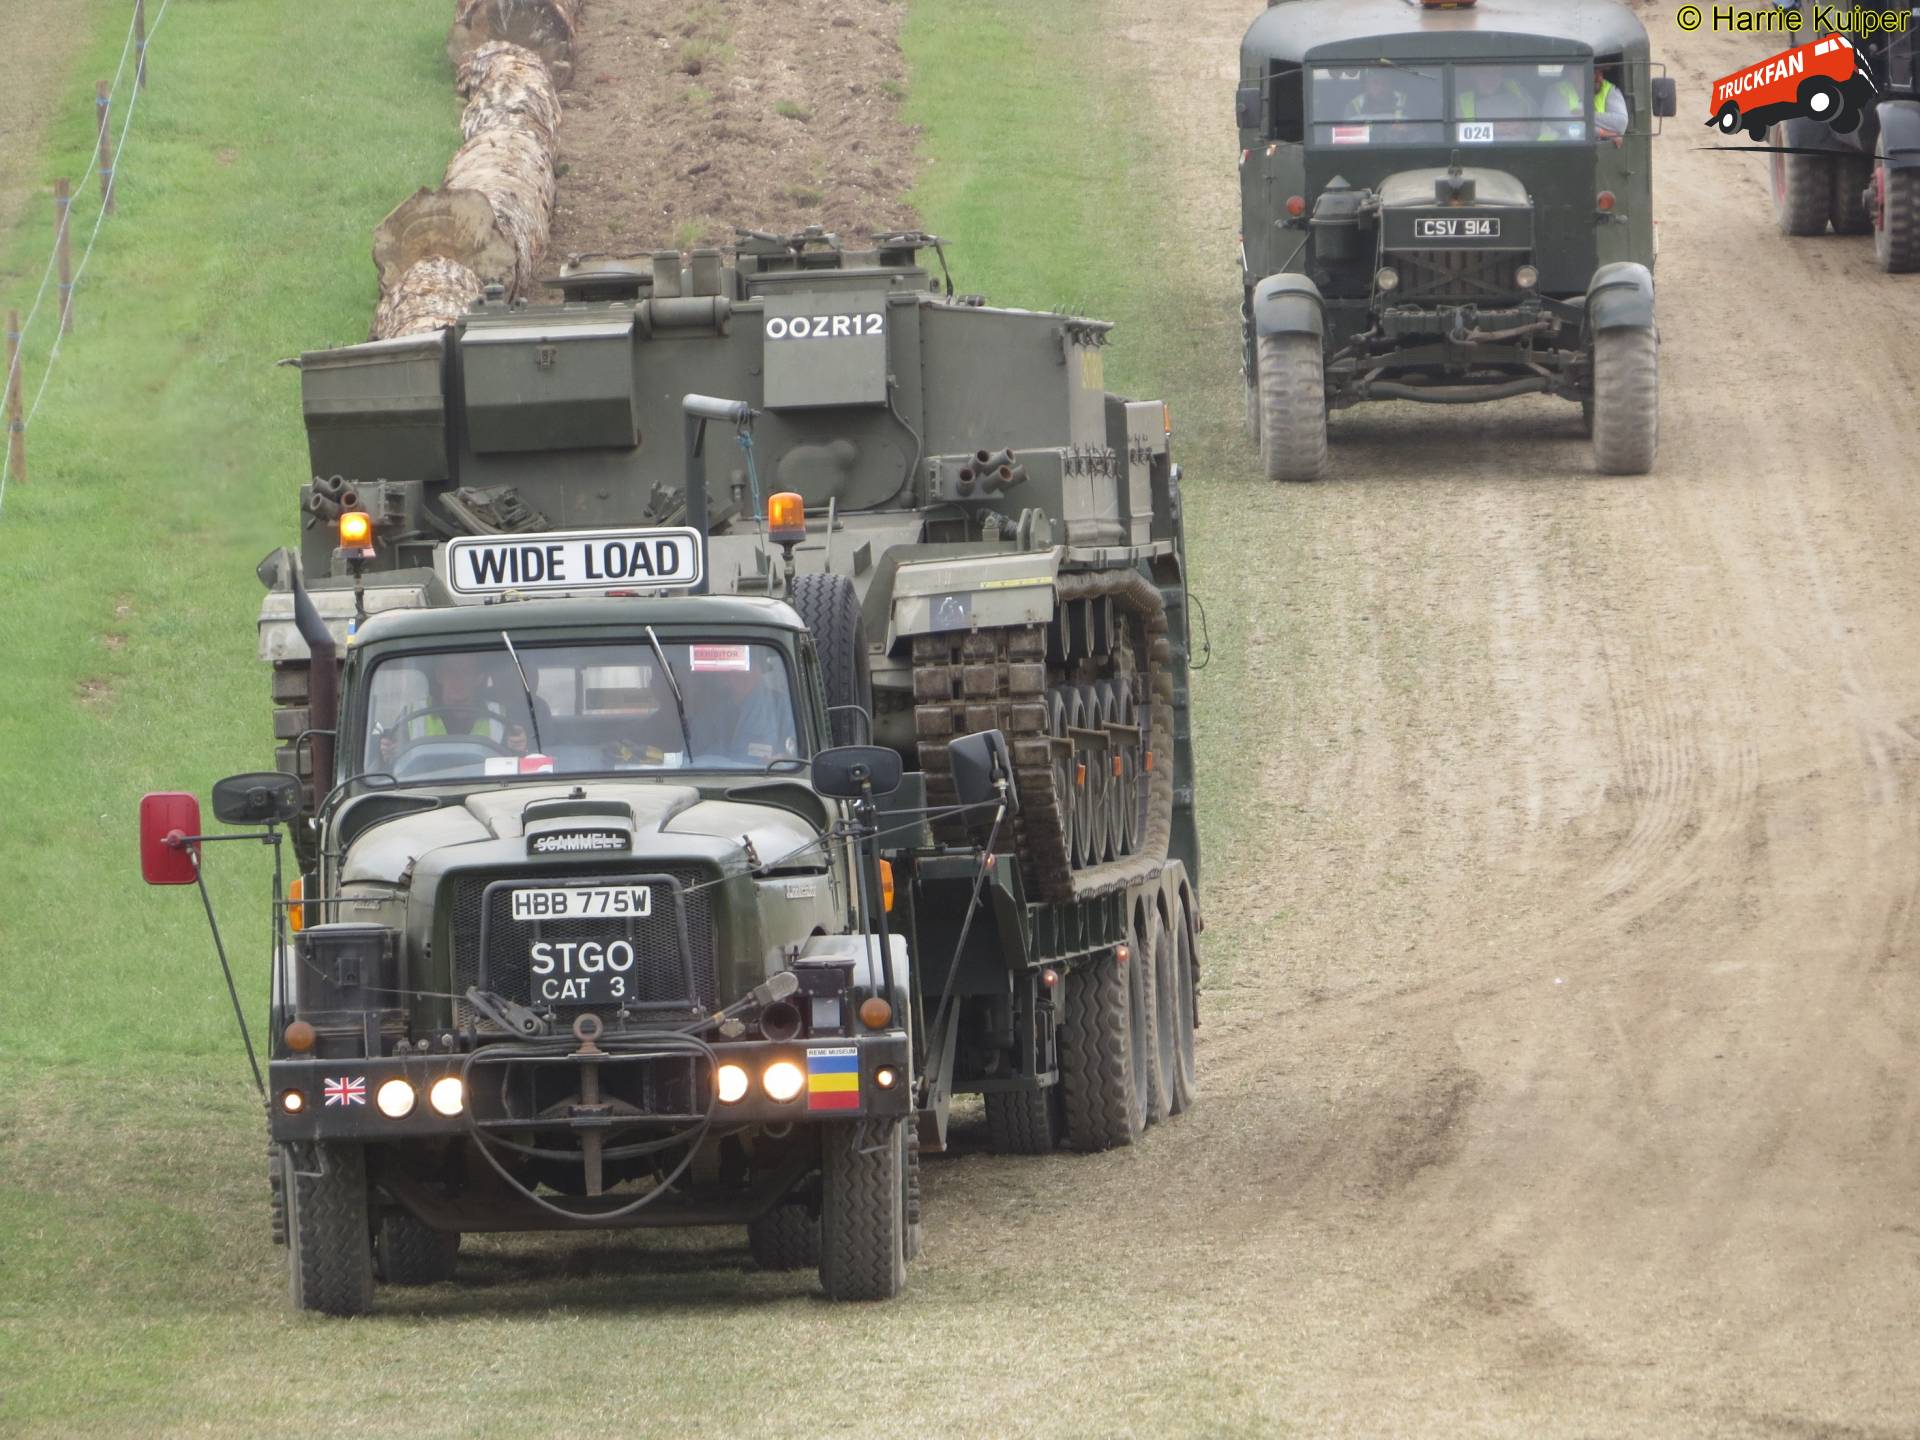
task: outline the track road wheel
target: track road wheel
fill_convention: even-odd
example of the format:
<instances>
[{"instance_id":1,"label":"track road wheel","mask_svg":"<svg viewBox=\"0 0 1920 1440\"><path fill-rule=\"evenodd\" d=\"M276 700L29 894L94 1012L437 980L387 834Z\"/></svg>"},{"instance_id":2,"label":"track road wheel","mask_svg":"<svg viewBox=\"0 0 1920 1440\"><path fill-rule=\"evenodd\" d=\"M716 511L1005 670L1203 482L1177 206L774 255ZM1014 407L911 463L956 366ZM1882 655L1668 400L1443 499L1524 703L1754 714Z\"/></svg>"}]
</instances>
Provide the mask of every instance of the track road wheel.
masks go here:
<instances>
[{"instance_id":1,"label":"track road wheel","mask_svg":"<svg viewBox=\"0 0 1920 1440\"><path fill-rule=\"evenodd\" d=\"M295 1308L339 1316L361 1315L371 1309L373 1297L373 1257L364 1148L357 1144L328 1143L308 1147L320 1173L313 1175L299 1174L290 1153L286 1155L285 1186L289 1204L289 1262L291 1298Z\"/></svg>"},{"instance_id":2,"label":"track road wheel","mask_svg":"<svg viewBox=\"0 0 1920 1440\"><path fill-rule=\"evenodd\" d=\"M1062 1037L1062 1083L1068 1144L1078 1151L1100 1151L1132 1143L1146 1127L1145 1046L1131 973L1139 963L1136 957L1123 964L1112 950L1072 972L1066 979L1065 1020Z\"/></svg>"},{"instance_id":3,"label":"track road wheel","mask_svg":"<svg viewBox=\"0 0 1920 1440\"><path fill-rule=\"evenodd\" d=\"M1170 918L1155 911L1147 920L1155 935L1150 968L1152 1004L1151 1052L1149 1069L1150 1091L1149 1117L1151 1122L1164 1121L1177 1111L1178 1028L1177 949Z\"/></svg>"},{"instance_id":4,"label":"track road wheel","mask_svg":"<svg viewBox=\"0 0 1920 1440\"><path fill-rule=\"evenodd\" d=\"M790 1271L816 1267L821 1261L821 1224L804 1203L783 1202L748 1224L749 1249L756 1266L769 1271Z\"/></svg>"},{"instance_id":5,"label":"track road wheel","mask_svg":"<svg viewBox=\"0 0 1920 1440\"><path fill-rule=\"evenodd\" d=\"M1175 1011L1177 1056L1173 1077L1173 1112L1176 1116L1191 1109L1198 1096L1196 1049L1198 969L1193 917L1183 902L1176 902L1173 926L1174 956L1173 1007Z\"/></svg>"},{"instance_id":6,"label":"track road wheel","mask_svg":"<svg viewBox=\"0 0 1920 1440\"><path fill-rule=\"evenodd\" d=\"M1867 193L1873 185L1873 162L1865 157L1836 158L1832 167L1832 224L1836 233L1846 235L1861 235L1870 233L1874 227L1873 211L1869 204Z\"/></svg>"},{"instance_id":7,"label":"track road wheel","mask_svg":"<svg viewBox=\"0 0 1920 1440\"><path fill-rule=\"evenodd\" d=\"M1873 177L1874 190L1873 235L1876 259L1883 272L1906 273L1920 269L1920 170L1888 168L1883 135L1876 143Z\"/></svg>"},{"instance_id":8,"label":"track road wheel","mask_svg":"<svg viewBox=\"0 0 1920 1440\"><path fill-rule=\"evenodd\" d=\"M1264 335L1258 342L1260 448L1264 473L1270 481L1314 481L1324 477L1327 467L1327 413L1321 340L1312 335Z\"/></svg>"},{"instance_id":9,"label":"track road wheel","mask_svg":"<svg viewBox=\"0 0 1920 1440\"><path fill-rule=\"evenodd\" d=\"M393 1211L382 1215L376 1240L375 1255L378 1279L386 1283L399 1286L422 1286L450 1281L454 1278L461 1237L458 1232L444 1232L431 1229L409 1213Z\"/></svg>"},{"instance_id":10,"label":"track road wheel","mask_svg":"<svg viewBox=\"0 0 1920 1440\"><path fill-rule=\"evenodd\" d=\"M822 1127L822 1202L819 1274L824 1291L833 1300L881 1300L896 1297L904 1287L906 1258L906 1134L903 1122L839 1122Z\"/></svg>"},{"instance_id":11,"label":"track road wheel","mask_svg":"<svg viewBox=\"0 0 1920 1440\"><path fill-rule=\"evenodd\" d=\"M989 1092L985 1096L990 1142L995 1154L1048 1154L1058 1147L1063 1129L1062 1085L1058 1084L1040 1089Z\"/></svg>"},{"instance_id":12,"label":"track road wheel","mask_svg":"<svg viewBox=\"0 0 1920 1440\"><path fill-rule=\"evenodd\" d=\"M1791 236L1812 236L1824 233L1832 213L1833 176L1834 162L1829 156L1786 154L1776 148L1770 156L1771 184L1776 223L1781 233ZM1776 147L1786 146L1785 131L1776 125L1770 133L1769 143Z\"/></svg>"},{"instance_id":13,"label":"track road wheel","mask_svg":"<svg viewBox=\"0 0 1920 1440\"><path fill-rule=\"evenodd\" d=\"M852 582L841 575L812 574L796 577L790 600L812 634L821 665L830 713L831 742L835 745L862 744L871 741L869 720L841 707L858 706L871 718L873 706L869 656L861 607Z\"/></svg>"},{"instance_id":14,"label":"track road wheel","mask_svg":"<svg viewBox=\"0 0 1920 1440\"><path fill-rule=\"evenodd\" d=\"M1592 442L1598 469L1607 474L1644 474L1651 470L1657 453L1658 436L1657 335L1651 330L1623 329L1600 332L1594 342L1594 418Z\"/></svg>"}]
</instances>

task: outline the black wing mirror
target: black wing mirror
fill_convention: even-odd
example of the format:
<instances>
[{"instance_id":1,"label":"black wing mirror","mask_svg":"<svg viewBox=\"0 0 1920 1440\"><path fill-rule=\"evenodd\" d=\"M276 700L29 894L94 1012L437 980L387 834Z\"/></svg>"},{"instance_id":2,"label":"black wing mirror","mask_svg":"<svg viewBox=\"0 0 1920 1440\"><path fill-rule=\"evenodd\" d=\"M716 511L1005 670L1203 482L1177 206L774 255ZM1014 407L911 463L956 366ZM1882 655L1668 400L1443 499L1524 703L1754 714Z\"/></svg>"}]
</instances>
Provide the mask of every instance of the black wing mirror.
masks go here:
<instances>
[{"instance_id":1,"label":"black wing mirror","mask_svg":"<svg viewBox=\"0 0 1920 1440\"><path fill-rule=\"evenodd\" d=\"M288 821L300 814L303 788L298 777L278 772L256 772L231 776L216 783L212 793L212 807L217 818L228 825L270 825Z\"/></svg>"},{"instance_id":2,"label":"black wing mirror","mask_svg":"<svg viewBox=\"0 0 1920 1440\"><path fill-rule=\"evenodd\" d=\"M815 793L832 798L849 800L890 795L899 787L902 776L902 762L898 753L887 747L871 746L841 746L821 751L813 757L811 779Z\"/></svg>"},{"instance_id":3,"label":"black wing mirror","mask_svg":"<svg viewBox=\"0 0 1920 1440\"><path fill-rule=\"evenodd\" d=\"M1652 80L1652 103L1654 115L1659 118L1672 118L1677 116L1677 87L1675 79L1668 77L1657 77Z\"/></svg>"},{"instance_id":4,"label":"black wing mirror","mask_svg":"<svg viewBox=\"0 0 1920 1440\"><path fill-rule=\"evenodd\" d=\"M1239 87L1236 92L1236 103L1235 108L1237 127L1243 130L1260 130L1262 126L1262 107L1263 93L1261 85Z\"/></svg>"},{"instance_id":5,"label":"black wing mirror","mask_svg":"<svg viewBox=\"0 0 1920 1440\"><path fill-rule=\"evenodd\" d=\"M958 802L967 809L965 819L968 827L983 836L990 832L1004 783L1008 817L1019 813L1019 801L1010 748L1002 731L995 729L957 738L950 743L949 752L953 780Z\"/></svg>"}]
</instances>

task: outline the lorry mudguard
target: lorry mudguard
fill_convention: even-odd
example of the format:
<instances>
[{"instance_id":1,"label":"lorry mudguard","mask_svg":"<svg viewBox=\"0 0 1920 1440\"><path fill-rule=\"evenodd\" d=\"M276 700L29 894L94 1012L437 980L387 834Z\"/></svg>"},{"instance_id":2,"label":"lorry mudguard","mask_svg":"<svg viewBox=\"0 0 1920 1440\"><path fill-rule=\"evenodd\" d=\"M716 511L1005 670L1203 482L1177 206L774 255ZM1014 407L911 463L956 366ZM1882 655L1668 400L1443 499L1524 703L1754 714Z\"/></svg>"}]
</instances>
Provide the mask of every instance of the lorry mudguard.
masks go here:
<instances>
[{"instance_id":1,"label":"lorry mudguard","mask_svg":"<svg viewBox=\"0 0 1920 1440\"><path fill-rule=\"evenodd\" d=\"M1309 334L1319 337L1324 335L1323 298L1316 284L1307 276L1289 271L1265 277L1254 289L1252 300L1253 325L1256 336L1288 334Z\"/></svg>"},{"instance_id":2,"label":"lorry mudguard","mask_svg":"<svg viewBox=\"0 0 1920 1440\"><path fill-rule=\"evenodd\" d=\"M1653 278L1647 267L1636 262L1614 262L1601 267L1592 278L1586 295L1591 333L1623 329L1652 329L1654 324Z\"/></svg>"},{"instance_id":3,"label":"lorry mudguard","mask_svg":"<svg viewBox=\"0 0 1920 1440\"><path fill-rule=\"evenodd\" d=\"M1904 170L1920 168L1920 102L1905 100L1892 100L1881 103L1876 109L1887 166L1890 170Z\"/></svg>"}]
</instances>

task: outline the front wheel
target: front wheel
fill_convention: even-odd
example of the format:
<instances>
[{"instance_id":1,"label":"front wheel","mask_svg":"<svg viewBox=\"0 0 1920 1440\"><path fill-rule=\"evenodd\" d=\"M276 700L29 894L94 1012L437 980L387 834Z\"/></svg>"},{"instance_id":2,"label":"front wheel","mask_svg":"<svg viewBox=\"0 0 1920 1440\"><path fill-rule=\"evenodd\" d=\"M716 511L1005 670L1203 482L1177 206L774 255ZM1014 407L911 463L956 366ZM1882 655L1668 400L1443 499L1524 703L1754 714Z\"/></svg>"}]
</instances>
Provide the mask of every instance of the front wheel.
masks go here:
<instances>
[{"instance_id":1,"label":"front wheel","mask_svg":"<svg viewBox=\"0 0 1920 1440\"><path fill-rule=\"evenodd\" d=\"M1258 341L1259 433L1262 463L1267 480L1279 482L1315 481L1324 477L1327 467L1327 413L1321 338L1310 334L1263 335Z\"/></svg>"},{"instance_id":2,"label":"front wheel","mask_svg":"<svg viewBox=\"0 0 1920 1440\"><path fill-rule=\"evenodd\" d=\"M1920 171L1888 167L1884 133L1876 143L1873 176L1874 197L1873 214L1875 256L1880 268L1886 273L1907 273L1920 269Z\"/></svg>"},{"instance_id":3,"label":"front wheel","mask_svg":"<svg viewBox=\"0 0 1920 1440\"><path fill-rule=\"evenodd\" d=\"M292 1151L283 1147L284 1187L288 1202L288 1243L291 1300L296 1308L337 1316L361 1315L373 1307L373 1258L364 1149L359 1144L325 1143L307 1147L304 1155L316 1173L302 1173Z\"/></svg>"},{"instance_id":4,"label":"front wheel","mask_svg":"<svg viewBox=\"0 0 1920 1440\"><path fill-rule=\"evenodd\" d=\"M1826 230L1832 212L1833 161L1829 156L1782 153L1777 147L1770 156L1773 204L1777 228L1785 235L1802 237L1818 235ZM1780 147L1786 144L1783 127L1775 127L1771 133L1773 145Z\"/></svg>"},{"instance_id":5,"label":"front wheel","mask_svg":"<svg viewBox=\"0 0 1920 1440\"><path fill-rule=\"evenodd\" d=\"M1652 329L1623 329L1604 331L1594 338L1594 384L1592 445L1599 470L1609 474L1645 474L1653 467L1658 442L1657 337Z\"/></svg>"},{"instance_id":6,"label":"front wheel","mask_svg":"<svg viewBox=\"0 0 1920 1440\"><path fill-rule=\"evenodd\" d=\"M907 1245L905 1124L900 1120L836 1123L823 1127L820 1280L826 1295L833 1300L868 1301L894 1298L904 1289Z\"/></svg>"}]
</instances>

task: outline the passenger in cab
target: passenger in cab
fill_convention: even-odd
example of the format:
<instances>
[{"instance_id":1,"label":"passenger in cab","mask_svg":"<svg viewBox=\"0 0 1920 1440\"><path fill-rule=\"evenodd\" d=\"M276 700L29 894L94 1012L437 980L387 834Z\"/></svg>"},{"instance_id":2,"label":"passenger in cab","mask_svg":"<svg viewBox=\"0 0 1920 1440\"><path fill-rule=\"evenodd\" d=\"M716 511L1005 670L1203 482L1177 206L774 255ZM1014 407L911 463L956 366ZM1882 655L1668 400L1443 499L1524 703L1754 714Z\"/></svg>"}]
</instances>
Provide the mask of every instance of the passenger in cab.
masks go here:
<instances>
[{"instance_id":1,"label":"passenger in cab","mask_svg":"<svg viewBox=\"0 0 1920 1440\"><path fill-rule=\"evenodd\" d=\"M794 709L785 671L777 655L756 646L694 646L686 695L695 765L764 769L772 760L796 757L800 749Z\"/></svg>"},{"instance_id":2,"label":"passenger in cab","mask_svg":"<svg viewBox=\"0 0 1920 1440\"><path fill-rule=\"evenodd\" d=\"M1406 119L1406 95L1399 89L1393 72L1384 68L1375 67L1365 70L1362 91L1353 96L1347 107L1348 118L1363 121L1381 121Z\"/></svg>"},{"instance_id":3,"label":"passenger in cab","mask_svg":"<svg viewBox=\"0 0 1920 1440\"><path fill-rule=\"evenodd\" d=\"M1595 130L1601 138L1611 140L1617 148L1630 123L1630 116L1623 89L1609 77L1609 66L1594 70L1594 84L1591 101ZM1546 114L1557 116L1582 116L1585 108L1580 86L1575 78L1568 76L1549 83L1545 99ZM1553 138L1584 139L1583 125L1552 125Z\"/></svg>"},{"instance_id":4,"label":"passenger in cab","mask_svg":"<svg viewBox=\"0 0 1920 1440\"><path fill-rule=\"evenodd\" d=\"M1494 132L1498 140L1532 139L1530 125L1514 123L1528 121L1536 112L1533 102L1502 66L1471 67L1469 83L1456 88L1456 119L1464 121L1497 121Z\"/></svg>"}]
</instances>

